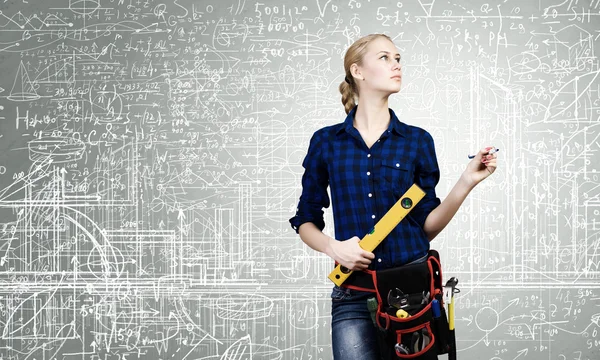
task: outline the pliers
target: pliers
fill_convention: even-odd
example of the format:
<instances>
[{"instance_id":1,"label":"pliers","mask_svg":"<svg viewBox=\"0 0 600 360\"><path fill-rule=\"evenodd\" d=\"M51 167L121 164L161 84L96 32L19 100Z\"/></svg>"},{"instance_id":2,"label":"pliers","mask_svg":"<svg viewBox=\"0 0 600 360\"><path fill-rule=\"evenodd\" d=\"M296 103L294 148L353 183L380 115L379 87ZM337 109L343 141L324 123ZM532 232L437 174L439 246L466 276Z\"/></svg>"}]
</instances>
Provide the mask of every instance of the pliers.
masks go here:
<instances>
[{"instance_id":1,"label":"pliers","mask_svg":"<svg viewBox=\"0 0 600 360\"><path fill-rule=\"evenodd\" d=\"M415 355L416 354L426 348L429 344L431 340L430 334L425 327L420 330L413 332L411 343L411 349Z\"/></svg>"},{"instance_id":2,"label":"pliers","mask_svg":"<svg viewBox=\"0 0 600 360\"><path fill-rule=\"evenodd\" d=\"M407 307L409 304L408 299L408 295L405 295L400 289L396 288L392 289L388 292L387 300L388 304L388 305L392 306L396 308L401 309Z\"/></svg>"}]
</instances>

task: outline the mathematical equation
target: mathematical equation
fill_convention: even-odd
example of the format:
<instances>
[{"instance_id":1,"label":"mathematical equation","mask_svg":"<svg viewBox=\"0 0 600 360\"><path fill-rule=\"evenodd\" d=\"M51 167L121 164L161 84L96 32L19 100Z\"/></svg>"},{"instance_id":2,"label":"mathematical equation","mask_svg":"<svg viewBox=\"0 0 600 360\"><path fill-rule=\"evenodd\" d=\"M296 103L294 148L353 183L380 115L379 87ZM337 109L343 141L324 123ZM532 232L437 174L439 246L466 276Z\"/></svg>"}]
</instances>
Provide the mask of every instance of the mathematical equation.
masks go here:
<instances>
[{"instance_id":1,"label":"mathematical equation","mask_svg":"<svg viewBox=\"0 0 600 360\"><path fill-rule=\"evenodd\" d=\"M598 153L600 85L597 54L600 2L521 2L501 1L464 5L460 2L400 1L385 3L366 0L292 2L109 0L17 0L0 5L0 360L41 359L330 359L331 259L305 246L289 226L301 189L302 164L312 132L345 119L337 85L344 81L343 56L350 43L369 33L388 33L402 55L403 82L401 91L389 100L400 121L427 129L434 139L442 177L436 190L443 200L467 165L465 156L489 144L500 148L497 171L473 190L451 223L431 244L440 252L445 276L460 278L455 315L460 359L597 359L600 348L598 332L600 200L598 186ZM334 237L331 209L325 209L326 233Z\"/></svg>"}]
</instances>

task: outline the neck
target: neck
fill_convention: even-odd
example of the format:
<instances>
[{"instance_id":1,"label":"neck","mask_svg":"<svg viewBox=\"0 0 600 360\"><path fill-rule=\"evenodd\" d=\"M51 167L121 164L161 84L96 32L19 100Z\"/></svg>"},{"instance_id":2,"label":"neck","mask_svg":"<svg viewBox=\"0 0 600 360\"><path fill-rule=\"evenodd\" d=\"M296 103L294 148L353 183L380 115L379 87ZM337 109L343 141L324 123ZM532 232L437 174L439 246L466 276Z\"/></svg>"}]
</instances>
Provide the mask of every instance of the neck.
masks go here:
<instances>
[{"instance_id":1,"label":"neck","mask_svg":"<svg viewBox=\"0 0 600 360\"><path fill-rule=\"evenodd\" d=\"M369 131L383 130L388 128L391 118L388 107L388 98L378 99L363 99L361 96L354 118L354 126L358 129Z\"/></svg>"}]
</instances>

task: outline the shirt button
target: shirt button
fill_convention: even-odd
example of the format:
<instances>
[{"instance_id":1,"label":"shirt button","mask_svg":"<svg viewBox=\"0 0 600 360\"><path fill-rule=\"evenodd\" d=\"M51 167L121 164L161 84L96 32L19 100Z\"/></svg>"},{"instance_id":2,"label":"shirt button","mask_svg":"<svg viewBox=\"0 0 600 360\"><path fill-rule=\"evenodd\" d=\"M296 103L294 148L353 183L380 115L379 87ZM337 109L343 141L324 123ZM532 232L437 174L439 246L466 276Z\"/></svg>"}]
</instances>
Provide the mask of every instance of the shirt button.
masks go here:
<instances>
[{"instance_id":1,"label":"shirt button","mask_svg":"<svg viewBox=\"0 0 600 360\"><path fill-rule=\"evenodd\" d=\"M372 154L368 154L367 157L370 157L371 155Z\"/></svg>"},{"instance_id":2,"label":"shirt button","mask_svg":"<svg viewBox=\"0 0 600 360\"><path fill-rule=\"evenodd\" d=\"M374 215L372 215L373 220L376 216Z\"/></svg>"},{"instance_id":3,"label":"shirt button","mask_svg":"<svg viewBox=\"0 0 600 360\"><path fill-rule=\"evenodd\" d=\"M380 258L378 258L378 262L382 262L382 259Z\"/></svg>"},{"instance_id":4,"label":"shirt button","mask_svg":"<svg viewBox=\"0 0 600 360\"><path fill-rule=\"evenodd\" d=\"M367 172L367 175L370 175L370 172Z\"/></svg>"},{"instance_id":5,"label":"shirt button","mask_svg":"<svg viewBox=\"0 0 600 360\"><path fill-rule=\"evenodd\" d=\"M396 163L396 167L399 167L401 165L398 163Z\"/></svg>"},{"instance_id":6,"label":"shirt button","mask_svg":"<svg viewBox=\"0 0 600 360\"><path fill-rule=\"evenodd\" d=\"M371 197L372 197L372 193L369 193L368 196Z\"/></svg>"}]
</instances>

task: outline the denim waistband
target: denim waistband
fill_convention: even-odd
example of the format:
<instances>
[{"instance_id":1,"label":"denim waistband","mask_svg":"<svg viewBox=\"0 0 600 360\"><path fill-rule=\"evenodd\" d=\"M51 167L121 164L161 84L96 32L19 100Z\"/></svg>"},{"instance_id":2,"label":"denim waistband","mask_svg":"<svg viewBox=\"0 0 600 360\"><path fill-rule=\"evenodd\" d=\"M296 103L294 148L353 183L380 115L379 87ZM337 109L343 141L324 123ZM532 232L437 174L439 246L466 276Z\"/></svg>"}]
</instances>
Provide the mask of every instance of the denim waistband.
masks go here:
<instances>
[{"instance_id":1,"label":"denim waistband","mask_svg":"<svg viewBox=\"0 0 600 360\"><path fill-rule=\"evenodd\" d=\"M407 265L409 264L420 263L426 261L428 257L428 254L422 257L415 260L411 262L407 263Z\"/></svg>"}]
</instances>

